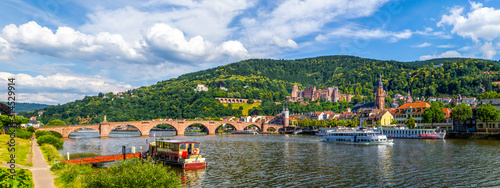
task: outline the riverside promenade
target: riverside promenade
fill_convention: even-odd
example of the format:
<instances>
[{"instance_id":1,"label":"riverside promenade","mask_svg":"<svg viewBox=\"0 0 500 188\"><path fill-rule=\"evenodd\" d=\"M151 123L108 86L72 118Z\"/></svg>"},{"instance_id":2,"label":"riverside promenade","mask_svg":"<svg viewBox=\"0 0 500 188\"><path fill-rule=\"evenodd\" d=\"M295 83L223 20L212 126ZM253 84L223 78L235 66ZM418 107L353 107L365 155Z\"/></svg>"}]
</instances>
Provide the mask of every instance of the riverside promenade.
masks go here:
<instances>
[{"instance_id":1,"label":"riverside promenade","mask_svg":"<svg viewBox=\"0 0 500 188\"><path fill-rule=\"evenodd\" d=\"M54 183L55 176L52 173L49 168L51 167L48 164L45 160L41 151L36 141L36 139L34 139L32 144L33 158L32 156L33 167L26 167L16 164L16 168L17 167L30 170L32 172L33 176L34 187L37 188L55 188ZM8 163L4 163L4 166L8 167Z\"/></svg>"}]
</instances>

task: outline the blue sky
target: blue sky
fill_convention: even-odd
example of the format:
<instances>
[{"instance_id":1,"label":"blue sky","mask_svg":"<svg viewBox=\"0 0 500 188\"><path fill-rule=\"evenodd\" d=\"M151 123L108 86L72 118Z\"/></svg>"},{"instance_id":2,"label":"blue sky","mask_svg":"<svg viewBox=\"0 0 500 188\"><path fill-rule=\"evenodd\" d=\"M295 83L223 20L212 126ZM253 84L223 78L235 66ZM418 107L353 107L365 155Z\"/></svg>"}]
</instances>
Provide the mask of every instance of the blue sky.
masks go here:
<instances>
[{"instance_id":1,"label":"blue sky","mask_svg":"<svg viewBox=\"0 0 500 188\"><path fill-rule=\"evenodd\" d=\"M18 84L18 101L53 104L64 103L102 92L116 92L153 84L187 73L214 67L251 58L295 59L319 56L344 54L383 60L413 61L444 57L470 57L498 60L500 47L500 3L496 1L478 1L458 0L454 1L408 0L280 0L273 1L255 0L153 0L146 1L128 0L88 0L84 1L68 0L5 0L0 3L0 85L6 85L7 77L16 77Z\"/></svg>"}]
</instances>

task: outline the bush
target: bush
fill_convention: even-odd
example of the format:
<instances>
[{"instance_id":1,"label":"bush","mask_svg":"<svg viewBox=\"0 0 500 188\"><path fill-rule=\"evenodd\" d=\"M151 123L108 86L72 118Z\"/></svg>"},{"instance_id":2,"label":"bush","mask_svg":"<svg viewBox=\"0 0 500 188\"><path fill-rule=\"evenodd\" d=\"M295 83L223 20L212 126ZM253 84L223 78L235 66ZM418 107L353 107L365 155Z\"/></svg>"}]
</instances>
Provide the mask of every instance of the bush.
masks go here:
<instances>
[{"instance_id":1,"label":"bush","mask_svg":"<svg viewBox=\"0 0 500 188\"><path fill-rule=\"evenodd\" d=\"M51 170L55 170L58 177L56 178L55 182L58 187L83 187L81 181L82 178L87 175L91 173L94 173L94 169L89 165L75 165L64 163L58 163L52 168L51 166Z\"/></svg>"},{"instance_id":2,"label":"bush","mask_svg":"<svg viewBox=\"0 0 500 188\"><path fill-rule=\"evenodd\" d=\"M62 149L63 147L64 142L63 140L56 137L52 135L42 135L44 136L40 136L37 140L38 145L41 145L46 143L52 145L56 148L58 149Z\"/></svg>"},{"instance_id":3,"label":"bush","mask_svg":"<svg viewBox=\"0 0 500 188\"><path fill-rule=\"evenodd\" d=\"M16 182L13 182L10 177L9 179L10 174L9 169L10 168L0 167L0 186L1 188L20 187L25 187L32 188L33 186L32 175L31 171L25 169L17 168L16 169L16 175L14 181Z\"/></svg>"},{"instance_id":4,"label":"bush","mask_svg":"<svg viewBox=\"0 0 500 188\"><path fill-rule=\"evenodd\" d=\"M27 129L26 130L32 133L33 133L37 130L33 127L27 127Z\"/></svg>"},{"instance_id":5,"label":"bush","mask_svg":"<svg viewBox=\"0 0 500 188\"><path fill-rule=\"evenodd\" d=\"M154 165L150 163L146 163L140 159L132 159L130 160L126 160L110 166L106 169L97 170L97 173L92 173L88 174L82 178L82 182L85 187L157 187L180 187L180 180L176 173L171 168L160 165Z\"/></svg>"},{"instance_id":6,"label":"bush","mask_svg":"<svg viewBox=\"0 0 500 188\"><path fill-rule=\"evenodd\" d=\"M28 131L23 128L17 128L16 127L15 132L16 137L26 139L30 139L32 137L32 133ZM10 131L14 128L9 128L9 132L12 132Z\"/></svg>"},{"instance_id":7,"label":"bush","mask_svg":"<svg viewBox=\"0 0 500 188\"><path fill-rule=\"evenodd\" d=\"M57 138L62 138L62 135L59 133L55 131L51 131L39 130L41 131L36 131L35 133L35 137L38 139L40 136L49 135L55 136Z\"/></svg>"}]
</instances>

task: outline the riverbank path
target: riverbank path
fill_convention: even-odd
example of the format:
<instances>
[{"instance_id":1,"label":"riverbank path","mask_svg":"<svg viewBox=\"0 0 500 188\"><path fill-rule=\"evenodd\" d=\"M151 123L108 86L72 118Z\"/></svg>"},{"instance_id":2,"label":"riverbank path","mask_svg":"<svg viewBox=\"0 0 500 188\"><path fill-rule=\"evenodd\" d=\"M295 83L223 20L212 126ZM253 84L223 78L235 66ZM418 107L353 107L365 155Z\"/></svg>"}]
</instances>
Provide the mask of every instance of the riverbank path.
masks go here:
<instances>
[{"instance_id":1,"label":"riverbank path","mask_svg":"<svg viewBox=\"0 0 500 188\"><path fill-rule=\"evenodd\" d=\"M32 146L33 155L32 159L33 165L33 167L26 167L19 165L16 164L16 167L27 169L31 171L33 175L33 180L35 187L36 188L55 188L54 183L55 176L54 176L50 170L50 166L48 164L45 160L41 151L35 139L34 138ZM8 163L4 163L4 166L8 167Z\"/></svg>"}]
</instances>

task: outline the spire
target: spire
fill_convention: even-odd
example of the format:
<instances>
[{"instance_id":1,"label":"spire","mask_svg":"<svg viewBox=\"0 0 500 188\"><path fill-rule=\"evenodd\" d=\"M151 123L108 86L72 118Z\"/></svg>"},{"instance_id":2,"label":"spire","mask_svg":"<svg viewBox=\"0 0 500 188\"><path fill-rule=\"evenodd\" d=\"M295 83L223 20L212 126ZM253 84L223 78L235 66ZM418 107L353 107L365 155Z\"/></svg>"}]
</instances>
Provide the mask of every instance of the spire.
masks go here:
<instances>
[{"instance_id":1,"label":"spire","mask_svg":"<svg viewBox=\"0 0 500 188\"><path fill-rule=\"evenodd\" d=\"M380 73L379 84L379 88L383 88L382 77Z\"/></svg>"}]
</instances>

